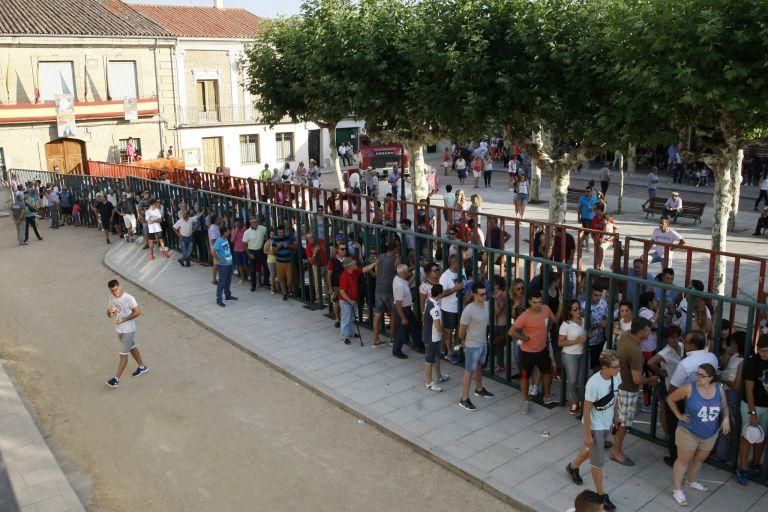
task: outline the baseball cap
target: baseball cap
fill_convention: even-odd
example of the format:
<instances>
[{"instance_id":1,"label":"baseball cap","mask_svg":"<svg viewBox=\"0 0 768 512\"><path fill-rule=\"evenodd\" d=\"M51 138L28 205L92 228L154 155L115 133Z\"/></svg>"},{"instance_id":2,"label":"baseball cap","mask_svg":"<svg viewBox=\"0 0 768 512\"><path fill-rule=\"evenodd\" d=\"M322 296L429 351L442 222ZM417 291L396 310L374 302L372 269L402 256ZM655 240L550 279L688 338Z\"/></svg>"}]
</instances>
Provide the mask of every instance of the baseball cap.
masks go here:
<instances>
[{"instance_id":1,"label":"baseball cap","mask_svg":"<svg viewBox=\"0 0 768 512\"><path fill-rule=\"evenodd\" d=\"M676 192L672 192L672 196L679 196L679 193L675 191Z\"/></svg>"},{"instance_id":2,"label":"baseball cap","mask_svg":"<svg viewBox=\"0 0 768 512\"><path fill-rule=\"evenodd\" d=\"M751 444L758 444L763 442L765 438L765 434L763 428L759 425L756 426L746 425L743 430L742 435L747 442Z\"/></svg>"},{"instance_id":3,"label":"baseball cap","mask_svg":"<svg viewBox=\"0 0 768 512\"><path fill-rule=\"evenodd\" d=\"M344 268L351 266L355 264L355 260L353 258L349 257L348 257L344 259L343 263L343 267L346 267Z\"/></svg>"}]
</instances>

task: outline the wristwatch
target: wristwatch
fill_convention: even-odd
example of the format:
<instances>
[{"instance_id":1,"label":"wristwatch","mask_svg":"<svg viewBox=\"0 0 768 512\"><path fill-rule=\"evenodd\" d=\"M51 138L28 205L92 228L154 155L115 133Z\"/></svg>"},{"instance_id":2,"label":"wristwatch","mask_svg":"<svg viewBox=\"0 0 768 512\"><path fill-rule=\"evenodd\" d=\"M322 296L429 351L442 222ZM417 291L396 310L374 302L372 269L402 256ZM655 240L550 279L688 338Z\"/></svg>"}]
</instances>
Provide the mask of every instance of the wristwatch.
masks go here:
<instances>
[{"instance_id":1,"label":"wristwatch","mask_svg":"<svg viewBox=\"0 0 768 512\"><path fill-rule=\"evenodd\" d=\"M756 410L753 410L749 411L749 414L753 416L754 416L758 415L756 414Z\"/></svg>"}]
</instances>

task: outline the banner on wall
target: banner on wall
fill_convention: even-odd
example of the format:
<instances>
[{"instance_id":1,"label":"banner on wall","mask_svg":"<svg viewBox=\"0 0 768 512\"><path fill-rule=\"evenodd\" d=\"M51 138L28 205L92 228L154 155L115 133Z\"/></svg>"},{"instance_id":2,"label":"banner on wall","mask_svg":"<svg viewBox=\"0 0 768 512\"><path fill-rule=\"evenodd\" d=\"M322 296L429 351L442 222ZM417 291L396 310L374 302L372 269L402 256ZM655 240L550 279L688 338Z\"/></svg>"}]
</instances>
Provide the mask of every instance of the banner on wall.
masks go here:
<instances>
[{"instance_id":1,"label":"banner on wall","mask_svg":"<svg viewBox=\"0 0 768 512\"><path fill-rule=\"evenodd\" d=\"M58 137L70 137L76 135L76 125L74 107L74 100L72 94L55 95L55 104L56 112Z\"/></svg>"},{"instance_id":2,"label":"banner on wall","mask_svg":"<svg viewBox=\"0 0 768 512\"><path fill-rule=\"evenodd\" d=\"M138 109L137 98L133 97L126 97L124 100L124 119L128 121L134 121L138 120Z\"/></svg>"}]
</instances>

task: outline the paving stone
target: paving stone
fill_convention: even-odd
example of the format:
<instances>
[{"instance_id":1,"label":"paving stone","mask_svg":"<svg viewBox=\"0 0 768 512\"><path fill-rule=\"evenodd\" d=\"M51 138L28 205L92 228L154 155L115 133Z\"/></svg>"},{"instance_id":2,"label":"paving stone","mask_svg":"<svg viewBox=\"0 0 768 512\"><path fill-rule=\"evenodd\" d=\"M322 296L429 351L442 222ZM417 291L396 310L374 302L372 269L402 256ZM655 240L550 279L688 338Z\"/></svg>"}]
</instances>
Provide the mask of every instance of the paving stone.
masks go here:
<instances>
[{"instance_id":1,"label":"paving stone","mask_svg":"<svg viewBox=\"0 0 768 512\"><path fill-rule=\"evenodd\" d=\"M366 347L342 345L339 341L339 331L326 316L327 310L310 311L293 301L283 302L267 293L240 293L241 302L223 312L211 309L212 290L209 284L208 269L197 269L193 275L163 271L163 264L150 267L132 264L135 247L115 247L106 255L105 263L152 291L183 278L187 297L178 294L179 287L171 287L182 300L176 304L187 313L221 332L228 326L231 338L304 380L409 442L414 443L442 458L446 462L482 481L485 486L506 494L536 512L560 512L572 506L574 497L583 489L573 485L563 469L582 446L583 426L562 407L549 408L533 403L529 415L520 415L521 396L515 389L489 379L484 383L497 397L489 401L471 396L479 411L472 413L458 407L463 368L445 363L441 371L452 379L440 386L445 390L438 394L426 392L423 386L423 356L406 348L409 360L393 358L389 345L380 351L370 348L371 332L363 331ZM638 463L631 469L608 461L604 474L604 484L621 511L665 512L679 509L670 496L671 470L662 463L665 448L630 435L625 442L625 452ZM705 465L700 478L712 481L713 492L691 497L691 510L768 511L765 487L754 485L743 488L734 484L731 475ZM270 315L243 318L242 311L270 310ZM557 380L553 386L553 396L559 396L560 386ZM582 471L586 482L590 482L589 470ZM287 329L283 318L295 319ZM649 419L640 414L638 426Z\"/></svg>"}]
</instances>

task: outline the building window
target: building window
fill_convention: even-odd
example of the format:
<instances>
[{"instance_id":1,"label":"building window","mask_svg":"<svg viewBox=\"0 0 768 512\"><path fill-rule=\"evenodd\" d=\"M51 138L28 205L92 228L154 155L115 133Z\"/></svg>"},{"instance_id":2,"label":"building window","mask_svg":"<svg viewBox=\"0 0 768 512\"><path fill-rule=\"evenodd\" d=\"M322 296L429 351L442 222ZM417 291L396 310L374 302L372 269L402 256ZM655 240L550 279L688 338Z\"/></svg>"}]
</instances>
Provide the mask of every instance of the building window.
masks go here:
<instances>
[{"instance_id":1,"label":"building window","mask_svg":"<svg viewBox=\"0 0 768 512\"><path fill-rule=\"evenodd\" d=\"M277 159L278 162L294 161L294 146L293 133L276 133Z\"/></svg>"},{"instance_id":2,"label":"building window","mask_svg":"<svg viewBox=\"0 0 768 512\"><path fill-rule=\"evenodd\" d=\"M196 82L197 94L197 118L193 121L200 122L218 122L218 80L200 80Z\"/></svg>"},{"instance_id":3,"label":"building window","mask_svg":"<svg viewBox=\"0 0 768 512\"><path fill-rule=\"evenodd\" d=\"M125 139L119 139L119 159L120 163L128 163L128 158L126 154L126 148L128 140L127 138ZM135 155L139 156L143 155L141 147L141 140L138 138L133 138L132 141L135 151Z\"/></svg>"},{"instance_id":4,"label":"building window","mask_svg":"<svg viewBox=\"0 0 768 512\"><path fill-rule=\"evenodd\" d=\"M40 100L44 102L54 102L57 95L71 94L76 100L76 92L75 87L73 62L39 62L38 66L39 74L39 84Z\"/></svg>"},{"instance_id":5,"label":"building window","mask_svg":"<svg viewBox=\"0 0 768 512\"><path fill-rule=\"evenodd\" d=\"M136 65L135 61L108 61L108 97L112 100L122 100L126 98L137 98L138 94L137 90Z\"/></svg>"},{"instance_id":6,"label":"building window","mask_svg":"<svg viewBox=\"0 0 768 512\"><path fill-rule=\"evenodd\" d=\"M260 162L259 143L259 136L254 134L250 134L248 135L240 135L240 142L241 164L245 165L248 164L256 164Z\"/></svg>"}]
</instances>

